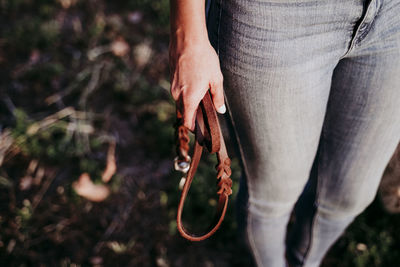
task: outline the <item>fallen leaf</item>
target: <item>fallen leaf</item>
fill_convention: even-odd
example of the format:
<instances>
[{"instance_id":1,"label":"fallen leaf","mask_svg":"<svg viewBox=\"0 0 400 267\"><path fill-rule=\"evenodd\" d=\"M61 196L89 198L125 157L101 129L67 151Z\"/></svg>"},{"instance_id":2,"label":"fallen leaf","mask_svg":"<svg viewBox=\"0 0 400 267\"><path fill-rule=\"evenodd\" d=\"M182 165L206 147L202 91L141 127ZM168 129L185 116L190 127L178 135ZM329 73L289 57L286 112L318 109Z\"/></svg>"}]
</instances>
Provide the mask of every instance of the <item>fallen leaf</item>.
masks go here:
<instances>
[{"instance_id":1,"label":"fallen leaf","mask_svg":"<svg viewBox=\"0 0 400 267\"><path fill-rule=\"evenodd\" d=\"M111 51L112 51L114 55L121 57L125 56L129 51L129 47L130 48L127 42L121 37L118 37L111 45Z\"/></svg>"},{"instance_id":2,"label":"fallen leaf","mask_svg":"<svg viewBox=\"0 0 400 267\"><path fill-rule=\"evenodd\" d=\"M33 178L33 182L35 185L39 185L41 182L45 174L45 169L42 167L38 167L36 173L34 180Z\"/></svg>"},{"instance_id":3,"label":"fallen leaf","mask_svg":"<svg viewBox=\"0 0 400 267\"><path fill-rule=\"evenodd\" d=\"M107 162L106 167L102 175L102 181L106 183L109 182L112 177L115 173L117 169L117 167L115 157L115 147L116 145L115 141L111 141L113 142L110 142L107 154Z\"/></svg>"},{"instance_id":4,"label":"fallen leaf","mask_svg":"<svg viewBox=\"0 0 400 267\"><path fill-rule=\"evenodd\" d=\"M109 196L110 192L110 190L104 185L98 184L94 184L91 179L88 173L85 173L81 174L78 181L74 182L72 186L74 190L75 190L77 194L91 201L96 202L100 202L104 200Z\"/></svg>"},{"instance_id":5,"label":"fallen leaf","mask_svg":"<svg viewBox=\"0 0 400 267\"><path fill-rule=\"evenodd\" d=\"M135 62L138 68L142 68L147 64L148 64L151 58L153 52L151 47L149 41L144 41L144 42L138 45L134 48L133 54Z\"/></svg>"},{"instance_id":6,"label":"fallen leaf","mask_svg":"<svg viewBox=\"0 0 400 267\"><path fill-rule=\"evenodd\" d=\"M29 60L29 64L35 64L39 62L40 58L41 55L39 50L35 49L33 51L32 49Z\"/></svg>"},{"instance_id":7,"label":"fallen leaf","mask_svg":"<svg viewBox=\"0 0 400 267\"><path fill-rule=\"evenodd\" d=\"M61 5L64 9L67 9L72 6L76 4L77 0L59 0L59 1Z\"/></svg>"},{"instance_id":8,"label":"fallen leaf","mask_svg":"<svg viewBox=\"0 0 400 267\"><path fill-rule=\"evenodd\" d=\"M22 191L29 190L31 187L33 180L34 179L30 176L26 176L22 178L21 179L19 185L20 190Z\"/></svg>"}]
</instances>

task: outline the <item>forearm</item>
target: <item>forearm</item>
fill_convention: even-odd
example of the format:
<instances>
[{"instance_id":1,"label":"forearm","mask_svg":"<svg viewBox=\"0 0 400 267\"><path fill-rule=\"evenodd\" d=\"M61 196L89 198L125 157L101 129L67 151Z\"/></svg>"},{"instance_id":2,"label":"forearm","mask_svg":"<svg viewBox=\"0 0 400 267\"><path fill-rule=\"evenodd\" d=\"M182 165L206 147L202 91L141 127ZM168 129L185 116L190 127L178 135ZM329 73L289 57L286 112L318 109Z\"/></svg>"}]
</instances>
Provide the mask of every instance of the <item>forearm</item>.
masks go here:
<instances>
[{"instance_id":1,"label":"forearm","mask_svg":"<svg viewBox=\"0 0 400 267\"><path fill-rule=\"evenodd\" d=\"M171 80L171 93L184 117L184 125L192 131L194 131L195 114L199 104L208 90L211 91L214 106L218 112L225 113L223 89L223 77L220 68L218 55L209 42L206 24L205 11L205 0L170 0L170 7L171 31L169 52Z\"/></svg>"},{"instance_id":2,"label":"forearm","mask_svg":"<svg viewBox=\"0 0 400 267\"><path fill-rule=\"evenodd\" d=\"M176 44L177 42L181 44L186 44L201 41L208 40L207 32L206 28L205 11L205 0L170 0L170 13L171 35L171 41Z\"/></svg>"}]
</instances>

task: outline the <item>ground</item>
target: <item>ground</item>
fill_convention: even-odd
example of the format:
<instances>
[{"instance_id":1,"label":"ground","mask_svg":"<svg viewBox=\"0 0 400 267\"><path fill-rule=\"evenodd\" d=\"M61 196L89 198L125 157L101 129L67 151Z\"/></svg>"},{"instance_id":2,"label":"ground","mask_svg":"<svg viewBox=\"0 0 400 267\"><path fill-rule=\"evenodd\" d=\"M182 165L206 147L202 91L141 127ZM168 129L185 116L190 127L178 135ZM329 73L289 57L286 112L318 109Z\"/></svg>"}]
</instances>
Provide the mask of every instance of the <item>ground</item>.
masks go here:
<instances>
[{"instance_id":1,"label":"ground","mask_svg":"<svg viewBox=\"0 0 400 267\"><path fill-rule=\"evenodd\" d=\"M220 230L206 242L191 243L181 238L176 229L175 216L180 192L177 185L181 176L173 171L175 108L169 92L168 53L168 12L169 4L167 0L118 1L90 0L5 0L0 2L0 255L0 266L252 266L250 258L239 242L236 233L234 201L237 192L240 169L237 157L233 157L233 170L234 192L227 216ZM382 208L378 198L372 205L355 221L329 253L323 266L398 266L400 262L400 235L396 228L400 222L400 215L389 215ZM185 212L185 222L197 230L208 223L215 207L214 159L209 157L200 165Z\"/></svg>"}]
</instances>

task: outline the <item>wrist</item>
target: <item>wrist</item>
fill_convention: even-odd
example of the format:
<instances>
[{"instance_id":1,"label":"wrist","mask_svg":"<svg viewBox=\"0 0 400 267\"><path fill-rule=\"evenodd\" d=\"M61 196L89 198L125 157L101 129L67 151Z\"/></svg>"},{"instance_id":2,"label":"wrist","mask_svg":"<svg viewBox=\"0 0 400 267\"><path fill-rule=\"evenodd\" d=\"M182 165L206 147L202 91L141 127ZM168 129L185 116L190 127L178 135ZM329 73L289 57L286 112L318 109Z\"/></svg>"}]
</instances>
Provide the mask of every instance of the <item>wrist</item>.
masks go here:
<instances>
[{"instance_id":1,"label":"wrist","mask_svg":"<svg viewBox=\"0 0 400 267\"><path fill-rule=\"evenodd\" d=\"M203 28L205 29L195 29L183 28L179 27L171 31L170 41L177 46L182 46L199 44L203 44L208 42L208 34L205 27Z\"/></svg>"}]
</instances>

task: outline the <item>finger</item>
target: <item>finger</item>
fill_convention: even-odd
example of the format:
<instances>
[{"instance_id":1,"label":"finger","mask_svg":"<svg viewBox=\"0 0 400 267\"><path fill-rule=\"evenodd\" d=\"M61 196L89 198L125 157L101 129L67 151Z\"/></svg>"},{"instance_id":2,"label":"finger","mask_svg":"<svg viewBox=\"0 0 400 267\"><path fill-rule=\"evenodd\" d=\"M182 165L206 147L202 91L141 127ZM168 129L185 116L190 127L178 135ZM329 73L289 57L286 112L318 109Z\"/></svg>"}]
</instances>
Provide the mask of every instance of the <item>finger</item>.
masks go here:
<instances>
[{"instance_id":1,"label":"finger","mask_svg":"<svg viewBox=\"0 0 400 267\"><path fill-rule=\"evenodd\" d=\"M178 118L183 119L183 107L182 94L180 94L178 99L176 100L175 105L176 103L177 114Z\"/></svg>"},{"instance_id":2,"label":"finger","mask_svg":"<svg viewBox=\"0 0 400 267\"><path fill-rule=\"evenodd\" d=\"M222 114L226 112L226 108L224 102L223 86L223 82L222 78L210 84L210 89L212 97L213 103L217 112Z\"/></svg>"},{"instance_id":3,"label":"finger","mask_svg":"<svg viewBox=\"0 0 400 267\"><path fill-rule=\"evenodd\" d=\"M178 101L179 97L180 99L181 92L180 88L177 86L176 85L176 79L172 79L171 88L171 90L170 91L172 96L175 101Z\"/></svg>"},{"instance_id":4,"label":"finger","mask_svg":"<svg viewBox=\"0 0 400 267\"><path fill-rule=\"evenodd\" d=\"M193 132L194 132L195 124L195 115L197 110L198 104L197 106L193 105L184 105L184 113L183 111L184 123L183 121L184 126L191 130Z\"/></svg>"},{"instance_id":5,"label":"finger","mask_svg":"<svg viewBox=\"0 0 400 267\"><path fill-rule=\"evenodd\" d=\"M192 93L187 95L186 96L184 92L182 94L182 102L183 111L184 125L188 128L193 132L195 127L195 122L197 109L201 100L201 96L196 95ZM195 90L195 92L200 92L200 90Z\"/></svg>"}]
</instances>

